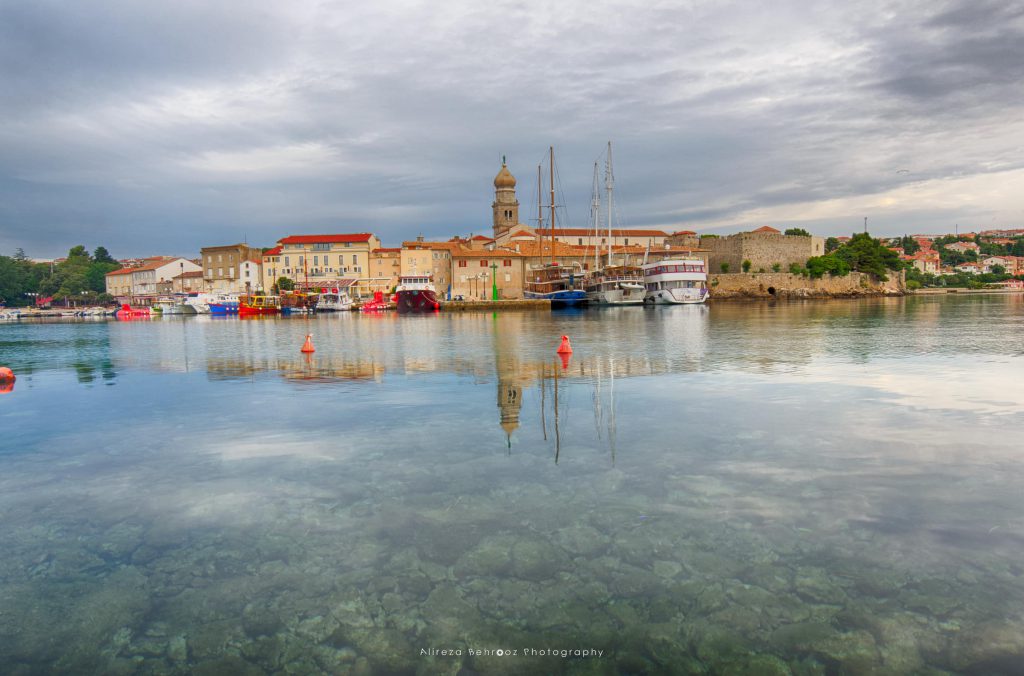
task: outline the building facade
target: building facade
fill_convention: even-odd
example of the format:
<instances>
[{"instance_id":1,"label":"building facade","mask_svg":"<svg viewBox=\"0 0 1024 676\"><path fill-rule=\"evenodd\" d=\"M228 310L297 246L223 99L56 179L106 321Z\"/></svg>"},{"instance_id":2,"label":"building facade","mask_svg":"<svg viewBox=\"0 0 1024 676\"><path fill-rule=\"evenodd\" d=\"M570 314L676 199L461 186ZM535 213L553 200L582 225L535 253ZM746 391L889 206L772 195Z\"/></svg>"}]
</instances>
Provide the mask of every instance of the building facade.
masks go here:
<instances>
[{"instance_id":1,"label":"building facade","mask_svg":"<svg viewBox=\"0 0 1024 676\"><path fill-rule=\"evenodd\" d=\"M279 277L287 277L295 283L296 288L318 289L343 286L350 287L358 296L369 295L375 288L370 271L370 252L380 248L380 241L375 235L368 233L347 234L295 235L278 240L277 246L263 255L265 288L270 289Z\"/></svg>"},{"instance_id":2,"label":"building facade","mask_svg":"<svg viewBox=\"0 0 1024 676\"><path fill-rule=\"evenodd\" d=\"M245 293L246 289L242 276L242 264L248 260L260 259L261 253L259 248L250 247L246 243L220 246L206 247L201 248L201 257L204 273L205 291L220 293ZM258 281L250 279L250 288Z\"/></svg>"},{"instance_id":3,"label":"building facade","mask_svg":"<svg viewBox=\"0 0 1024 676\"><path fill-rule=\"evenodd\" d=\"M397 286L401 272L401 256L402 248L379 248L370 252L369 262L371 279L375 290L386 292Z\"/></svg>"}]
</instances>

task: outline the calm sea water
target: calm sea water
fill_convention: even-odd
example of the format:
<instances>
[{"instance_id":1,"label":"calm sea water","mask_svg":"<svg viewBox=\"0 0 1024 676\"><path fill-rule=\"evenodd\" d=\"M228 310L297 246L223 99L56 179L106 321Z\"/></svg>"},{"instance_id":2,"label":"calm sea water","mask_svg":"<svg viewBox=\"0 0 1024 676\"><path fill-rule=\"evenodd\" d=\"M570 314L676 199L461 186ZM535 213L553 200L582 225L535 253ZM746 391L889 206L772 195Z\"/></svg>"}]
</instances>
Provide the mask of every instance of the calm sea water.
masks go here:
<instances>
[{"instance_id":1,"label":"calm sea water","mask_svg":"<svg viewBox=\"0 0 1024 676\"><path fill-rule=\"evenodd\" d=\"M0 398L0 669L7 674L325 673L330 674L715 674L1022 673L1024 660L1024 311L1021 296L972 296L600 311L252 320L200 318L0 325L0 362L19 374L14 390ZM566 366L554 353L563 332L576 349ZM318 349L309 359L298 352L307 332Z\"/></svg>"}]
</instances>

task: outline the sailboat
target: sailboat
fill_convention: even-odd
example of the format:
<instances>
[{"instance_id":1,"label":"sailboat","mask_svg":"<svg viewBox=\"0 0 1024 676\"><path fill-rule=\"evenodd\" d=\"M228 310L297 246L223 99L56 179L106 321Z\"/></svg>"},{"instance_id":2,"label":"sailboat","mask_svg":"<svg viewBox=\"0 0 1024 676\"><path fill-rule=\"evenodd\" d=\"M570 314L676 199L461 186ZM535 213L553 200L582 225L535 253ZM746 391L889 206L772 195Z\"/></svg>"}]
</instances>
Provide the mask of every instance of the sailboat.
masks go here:
<instances>
[{"instance_id":1,"label":"sailboat","mask_svg":"<svg viewBox=\"0 0 1024 676\"><path fill-rule=\"evenodd\" d=\"M527 271L527 278L524 282L524 298L529 299L539 299L550 300L552 307L561 307L581 305L586 302L587 296L582 288L582 280L573 266L558 263L556 259L555 240L555 203L553 147L549 147L550 181L550 224L551 262L531 266ZM542 215L540 181L540 167L538 167L538 221ZM541 243L543 239L541 223L538 223ZM543 243L538 252L543 257Z\"/></svg>"},{"instance_id":2,"label":"sailboat","mask_svg":"<svg viewBox=\"0 0 1024 676\"><path fill-rule=\"evenodd\" d=\"M614 179L612 167L612 155L611 142L608 143L605 171L605 186L607 198L607 260L602 268L598 247L595 243L595 271L586 279L585 286L588 303L595 305L643 305L645 293L643 273L640 267L623 264L615 265L613 261L613 238L612 225L613 203L612 199ZM592 215L595 237L599 227L600 201L597 185L597 166L595 162L594 189L592 203Z\"/></svg>"}]
</instances>

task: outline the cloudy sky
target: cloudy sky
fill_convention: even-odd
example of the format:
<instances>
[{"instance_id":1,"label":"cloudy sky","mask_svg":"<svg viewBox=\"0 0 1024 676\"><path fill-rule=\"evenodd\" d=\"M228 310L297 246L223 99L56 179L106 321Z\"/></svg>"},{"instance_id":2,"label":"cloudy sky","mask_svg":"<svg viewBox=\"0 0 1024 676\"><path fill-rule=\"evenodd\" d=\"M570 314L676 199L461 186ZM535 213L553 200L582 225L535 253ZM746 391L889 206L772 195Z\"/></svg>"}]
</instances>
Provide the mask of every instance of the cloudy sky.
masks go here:
<instances>
[{"instance_id":1,"label":"cloudy sky","mask_svg":"<svg viewBox=\"0 0 1024 676\"><path fill-rule=\"evenodd\" d=\"M519 182L524 221L533 212L536 166L553 144L569 224L587 225L593 163L613 141L619 219L623 225L730 232L762 225L799 225L821 234L849 233L867 222L875 235L1024 226L1024 5L1007 0L856 2L658 2L410 1L112 0L0 0L0 254L22 247L34 257L59 255L75 244L105 245L117 256L164 253L196 255L201 246L242 241L262 246L293 233L374 231L390 246L421 233L431 238L489 231L493 179L504 153Z\"/></svg>"}]
</instances>

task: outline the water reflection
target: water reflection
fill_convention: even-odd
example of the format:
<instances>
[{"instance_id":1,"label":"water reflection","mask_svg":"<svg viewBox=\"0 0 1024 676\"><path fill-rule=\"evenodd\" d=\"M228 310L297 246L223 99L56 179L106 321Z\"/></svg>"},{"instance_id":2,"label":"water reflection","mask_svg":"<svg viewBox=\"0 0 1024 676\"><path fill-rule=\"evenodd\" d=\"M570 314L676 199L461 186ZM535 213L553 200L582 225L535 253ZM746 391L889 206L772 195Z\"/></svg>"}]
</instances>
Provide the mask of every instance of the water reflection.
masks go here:
<instances>
[{"instance_id":1,"label":"water reflection","mask_svg":"<svg viewBox=\"0 0 1024 676\"><path fill-rule=\"evenodd\" d=\"M655 311L262 321L190 321L0 329L0 355L32 383L0 401L6 447L0 455L0 662L5 672L28 673L475 673L1013 673L1024 657L1024 503L1017 437L1024 424L1019 348L1020 305L1005 299L894 300L888 302L717 306L693 313ZM600 648L604 657L422 656L421 648ZM571 335L575 352L565 368L554 352L561 334ZM318 350L307 359L298 352L306 333L312 333ZM95 387L109 371L118 387Z\"/></svg>"}]
</instances>

